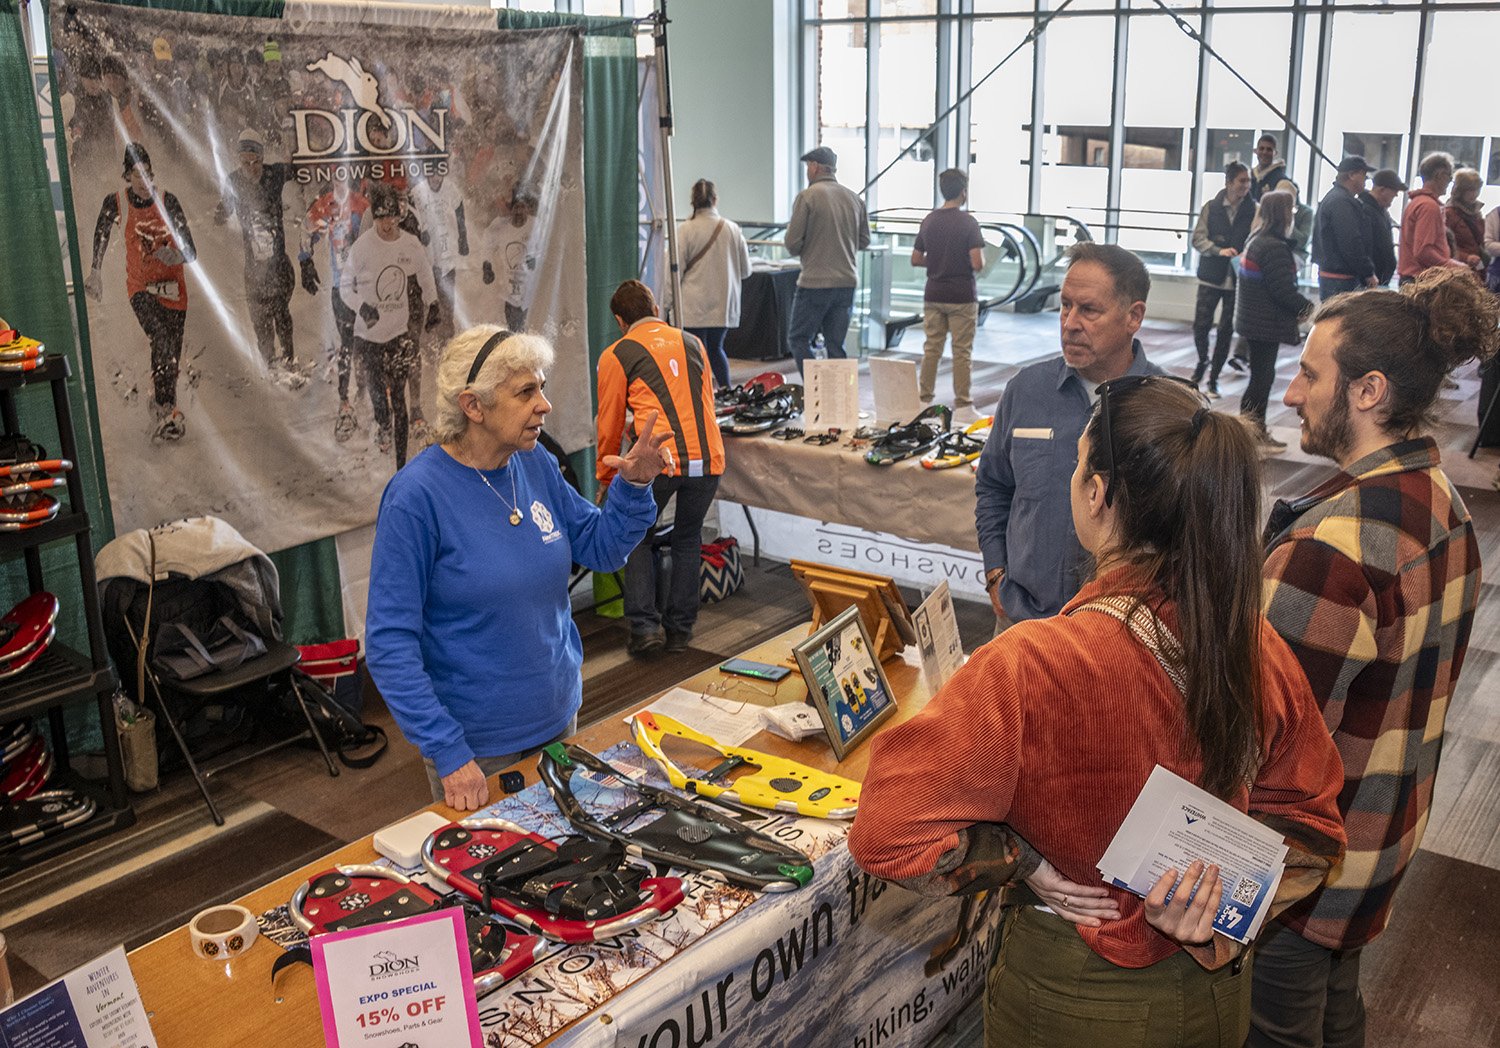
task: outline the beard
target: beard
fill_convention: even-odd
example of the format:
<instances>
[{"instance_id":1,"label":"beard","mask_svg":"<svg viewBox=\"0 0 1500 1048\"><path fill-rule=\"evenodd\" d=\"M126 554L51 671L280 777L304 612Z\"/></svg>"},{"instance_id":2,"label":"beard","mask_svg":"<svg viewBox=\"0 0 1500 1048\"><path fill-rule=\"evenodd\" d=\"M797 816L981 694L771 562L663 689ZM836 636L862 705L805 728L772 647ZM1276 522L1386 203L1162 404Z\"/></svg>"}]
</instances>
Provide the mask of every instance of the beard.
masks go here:
<instances>
[{"instance_id":1,"label":"beard","mask_svg":"<svg viewBox=\"0 0 1500 1048\"><path fill-rule=\"evenodd\" d=\"M1311 420L1304 419L1305 429L1301 441L1302 450L1307 453L1339 461L1352 444L1352 426L1347 394L1347 383L1343 383L1334 396L1327 414L1315 426Z\"/></svg>"}]
</instances>

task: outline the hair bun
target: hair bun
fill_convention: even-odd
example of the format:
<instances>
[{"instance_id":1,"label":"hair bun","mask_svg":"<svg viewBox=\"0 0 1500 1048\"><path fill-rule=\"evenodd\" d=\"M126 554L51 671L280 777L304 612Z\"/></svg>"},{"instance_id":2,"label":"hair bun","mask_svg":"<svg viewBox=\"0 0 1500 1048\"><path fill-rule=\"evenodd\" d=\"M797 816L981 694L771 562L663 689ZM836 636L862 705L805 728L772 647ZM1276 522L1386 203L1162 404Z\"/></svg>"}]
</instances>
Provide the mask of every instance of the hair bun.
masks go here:
<instances>
[{"instance_id":1,"label":"hair bun","mask_svg":"<svg viewBox=\"0 0 1500 1048\"><path fill-rule=\"evenodd\" d=\"M1424 351L1438 355L1448 371L1474 358L1483 361L1493 356L1500 345L1500 299L1481 283L1471 271L1449 266L1428 269L1400 290L1422 315L1425 323Z\"/></svg>"}]
</instances>

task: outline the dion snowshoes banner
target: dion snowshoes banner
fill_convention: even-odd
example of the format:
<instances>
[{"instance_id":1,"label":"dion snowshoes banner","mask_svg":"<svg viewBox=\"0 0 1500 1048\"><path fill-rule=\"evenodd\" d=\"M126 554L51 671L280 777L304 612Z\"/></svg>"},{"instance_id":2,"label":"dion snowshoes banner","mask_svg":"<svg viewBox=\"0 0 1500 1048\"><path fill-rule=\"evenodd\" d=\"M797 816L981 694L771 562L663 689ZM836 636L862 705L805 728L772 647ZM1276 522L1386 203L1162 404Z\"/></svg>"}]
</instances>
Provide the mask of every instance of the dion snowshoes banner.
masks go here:
<instances>
[{"instance_id":1,"label":"dion snowshoes banner","mask_svg":"<svg viewBox=\"0 0 1500 1048\"><path fill-rule=\"evenodd\" d=\"M94 373L116 531L207 511L229 520L254 544L271 551L371 523L389 476L430 442L440 349L456 330L490 322L550 337L558 352L547 390L554 406L548 429L571 451L591 443L582 178L581 37L568 29L502 33L488 10L382 8L372 4L291 3L277 20L81 2L51 5L51 32L85 280ZM403 18L407 24L372 24L358 19Z\"/></svg>"}]
</instances>

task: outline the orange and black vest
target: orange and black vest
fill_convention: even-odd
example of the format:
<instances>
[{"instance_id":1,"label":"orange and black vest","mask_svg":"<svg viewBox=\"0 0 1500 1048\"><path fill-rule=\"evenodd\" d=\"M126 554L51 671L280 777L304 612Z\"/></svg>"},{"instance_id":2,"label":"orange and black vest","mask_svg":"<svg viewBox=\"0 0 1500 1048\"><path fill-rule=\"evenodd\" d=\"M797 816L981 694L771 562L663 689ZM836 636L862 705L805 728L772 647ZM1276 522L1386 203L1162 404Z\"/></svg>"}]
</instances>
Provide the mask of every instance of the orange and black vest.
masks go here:
<instances>
[{"instance_id":1,"label":"orange and black vest","mask_svg":"<svg viewBox=\"0 0 1500 1048\"><path fill-rule=\"evenodd\" d=\"M629 411L631 440L639 438L639 428L651 411L658 411L655 430L672 438L662 447L671 449L672 465L667 472L679 476L719 476L724 470L724 449L714 412L712 377L706 354L697 338L652 317L632 325L627 334L603 352L598 365L597 476L601 484L607 484L616 472L603 464L603 457L619 453Z\"/></svg>"}]
</instances>

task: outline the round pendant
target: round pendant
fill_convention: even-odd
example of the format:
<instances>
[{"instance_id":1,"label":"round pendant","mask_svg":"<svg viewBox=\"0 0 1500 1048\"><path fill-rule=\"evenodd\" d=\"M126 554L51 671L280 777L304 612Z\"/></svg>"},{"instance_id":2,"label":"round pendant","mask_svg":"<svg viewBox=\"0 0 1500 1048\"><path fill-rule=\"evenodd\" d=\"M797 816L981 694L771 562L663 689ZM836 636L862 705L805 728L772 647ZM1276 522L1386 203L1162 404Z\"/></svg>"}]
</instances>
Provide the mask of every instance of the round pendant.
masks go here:
<instances>
[{"instance_id":1,"label":"round pendant","mask_svg":"<svg viewBox=\"0 0 1500 1048\"><path fill-rule=\"evenodd\" d=\"M509 521L512 526L517 526L521 524L523 516L519 508L514 508L509 517Z\"/></svg>"}]
</instances>

